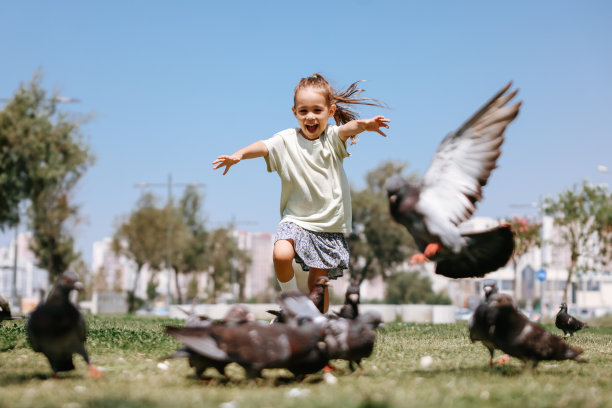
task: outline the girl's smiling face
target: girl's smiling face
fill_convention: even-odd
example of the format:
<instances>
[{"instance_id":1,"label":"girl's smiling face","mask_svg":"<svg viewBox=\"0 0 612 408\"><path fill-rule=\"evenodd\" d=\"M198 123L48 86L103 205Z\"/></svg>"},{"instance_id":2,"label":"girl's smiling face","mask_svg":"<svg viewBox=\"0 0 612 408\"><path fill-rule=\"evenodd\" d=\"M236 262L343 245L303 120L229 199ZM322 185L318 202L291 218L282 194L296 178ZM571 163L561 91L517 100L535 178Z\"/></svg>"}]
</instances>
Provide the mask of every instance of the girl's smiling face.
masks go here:
<instances>
[{"instance_id":1,"label":"girl's smiling face","mask_svg":"<svg viewBox=\"0 0 612 408\"><path fill-rule=\"evenodd\" d=\"M334 105L329 106L326 96L323 90L311 87L300 89L295 95L294 106L291 108L297 120L303 135L308 139L313 140L317 139L324 131L329 118L333 116L335 112L336 106Z\"/></svg>"}]
</instances>

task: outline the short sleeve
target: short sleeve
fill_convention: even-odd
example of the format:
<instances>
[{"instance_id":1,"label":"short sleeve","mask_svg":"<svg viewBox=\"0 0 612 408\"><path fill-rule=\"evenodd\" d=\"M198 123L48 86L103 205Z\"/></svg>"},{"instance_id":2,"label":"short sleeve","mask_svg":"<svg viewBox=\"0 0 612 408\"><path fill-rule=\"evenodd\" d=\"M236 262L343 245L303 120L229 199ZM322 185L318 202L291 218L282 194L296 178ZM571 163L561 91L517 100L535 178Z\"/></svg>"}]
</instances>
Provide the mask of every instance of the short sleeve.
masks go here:
<instances>
[{"instance_id":1,"label":"short sleeve","mask_svg":"<svg viewBox=\"0 0 612 408\"><path fill-rule=\"evenodd\" d=\"M338 131L339 127L334 125L329 125L327 131L328 140L330 145L336 154L340 159L343 159L351 155L347 150L346 146L346 142L343 142L339 136Z\"/></svg>"},{"instance_id":2,"label":"short sleeve","mask_svg":"<svg viewBox=\"0 0 612 408\"><path fill-rule=\"evenodd\" d=\"M268 154L265 158L266 163L268 172L278 172L280 169L282 164L281 162L282 152L285 148L283 138L279 132L270 138L263 141L263 142L268 150Z\"/></svg>"}]
</instances>

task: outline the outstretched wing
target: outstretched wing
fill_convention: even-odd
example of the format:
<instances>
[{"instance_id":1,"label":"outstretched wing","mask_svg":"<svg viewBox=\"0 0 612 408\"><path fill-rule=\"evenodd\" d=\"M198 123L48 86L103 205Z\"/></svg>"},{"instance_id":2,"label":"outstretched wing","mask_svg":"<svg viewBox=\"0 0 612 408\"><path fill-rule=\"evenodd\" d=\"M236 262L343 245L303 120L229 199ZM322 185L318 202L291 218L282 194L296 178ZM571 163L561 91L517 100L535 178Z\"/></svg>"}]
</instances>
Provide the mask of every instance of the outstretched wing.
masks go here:
<instances>
[{"instance_id":1,"label":"outstretched wing","mask_svg":"<svg viewBox=\"0 0 612 408\"><path fill-rule=\"evenodd\" d=\"M418 207L421 212L430 214L434 213L457 225L469 219L476 209L476 203L482 199L482 187L486 184L491 172L496 166L496 162L501 153L500 147L504 139L503 133L507 125L517 116L521 102L509 106L505 105L517 94L518 90L507 92L511 86L511 81L460 127L445 138L440 145L422 181L422 187Z\"/></svg>"}]
</instances>

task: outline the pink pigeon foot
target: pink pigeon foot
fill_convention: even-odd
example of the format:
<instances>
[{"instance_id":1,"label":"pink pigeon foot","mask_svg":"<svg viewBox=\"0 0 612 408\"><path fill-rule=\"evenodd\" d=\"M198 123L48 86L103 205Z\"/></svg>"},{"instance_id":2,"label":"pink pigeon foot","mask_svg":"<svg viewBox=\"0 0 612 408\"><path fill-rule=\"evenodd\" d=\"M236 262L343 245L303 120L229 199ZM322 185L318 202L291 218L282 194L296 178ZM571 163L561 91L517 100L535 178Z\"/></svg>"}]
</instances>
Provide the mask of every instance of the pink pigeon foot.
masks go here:
<instances>
[{"instance_id":1,"label":"pink pigeon foot","mask_svg":"<svg viewBox=\"0 0 612 408\"><path fill-rule=\"evenodd\" d=\"M424 256L428 258L430 258L439 252L440 248L441 248L440 244L436 243L430 243L432 244L428 244L424 251Z\"/></svg>"},{"instance_id":2,"label":"pink pigeon foot","mask_svg":"<svg viewBox=\"0 0 612 408\"><path fill-rule=\"evenodd\" d=\"M424 254L418 253L412 256L409 262L409 264L413 264L422 263L426 262L428 260L425 256Z\"/></svg>"}]
</instances>

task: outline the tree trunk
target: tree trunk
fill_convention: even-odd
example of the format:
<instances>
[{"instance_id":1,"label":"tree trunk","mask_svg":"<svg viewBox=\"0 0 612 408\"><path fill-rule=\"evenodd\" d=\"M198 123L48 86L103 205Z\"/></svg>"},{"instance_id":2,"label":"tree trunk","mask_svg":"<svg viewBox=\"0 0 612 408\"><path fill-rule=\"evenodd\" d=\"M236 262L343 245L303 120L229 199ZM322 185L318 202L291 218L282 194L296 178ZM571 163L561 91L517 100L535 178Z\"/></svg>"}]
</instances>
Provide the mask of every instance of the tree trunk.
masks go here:
<instances>
[{"instance_id":1,"label":"tree trunk","mask_svg":"<svg viewBox=\"0 0 612 408\"><path fill-rule=\"evenodd\" d=\"M135 295L137 288L140 274L142 266L141 264L137 264L137 267L136 274L132 289L131 291L128 291L128 313L132 314L133 313L135 312L135 299L136 295Z\"/></svg>"},{"instance_id":2,"label":"tree trunk","mask_svg":"<svg viewBox=\"0 0 612 408\"><path fill-rule=\"evenodd\" d=\"M183 303L183 299L182 294L179 283L179 271L176 267L175 272L175 282L177 294L177 299L179 304L181 304Z\"/></svg>"},{"instance_id":3,"label":"tree trunk","mask_svg":"<svg viewBox=\"0 0 612 408\"><path fill-rule=\"evenodd\" d=\"M567 279L565 283L563 294L562 302L567 303L567 295L568 289L571 283L571 280L577 260L578 255L572 252L571 260L569 269L568 270L568 274Z\"/></svg>"}]
</instances>

